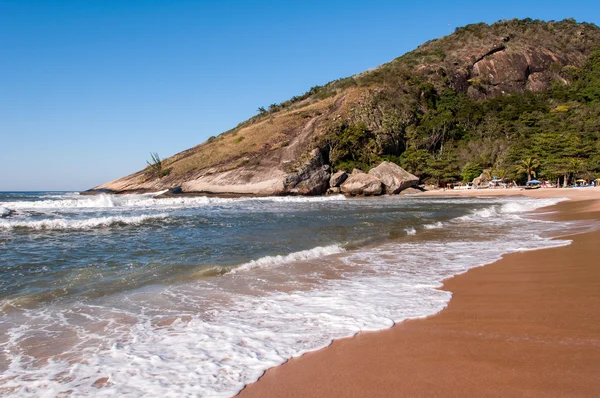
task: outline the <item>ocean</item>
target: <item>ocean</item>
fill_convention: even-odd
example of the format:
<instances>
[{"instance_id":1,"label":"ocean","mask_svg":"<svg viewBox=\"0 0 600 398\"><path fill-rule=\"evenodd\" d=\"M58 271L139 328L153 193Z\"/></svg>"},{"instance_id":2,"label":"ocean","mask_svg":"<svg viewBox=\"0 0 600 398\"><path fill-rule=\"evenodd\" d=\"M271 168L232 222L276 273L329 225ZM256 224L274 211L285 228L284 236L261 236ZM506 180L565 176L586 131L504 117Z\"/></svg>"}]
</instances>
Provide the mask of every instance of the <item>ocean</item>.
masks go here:
<instances>
[{"instance_id":1,"label":"ocean","mask_svg":"<svg viewBox=\"0 0 600 398\"><path fill-rule=\"evenodd\" d=\"M352 199L341 196L312 197L222 198L193 197L156 199L156 194L83 196L72 192L0 192L0 395L31 397L62 396L230 397L261 376L266 369L283 363L290 358L328 346L334 339L391 327L402 320L429 316L445 308L452 295L438 288L444 279L499 259L503 254L570 244L564 237L581 226L576 223L558 223L531 216L532 210L560 202L556 199L400 196Z\"/></svg>"}]
</instances>

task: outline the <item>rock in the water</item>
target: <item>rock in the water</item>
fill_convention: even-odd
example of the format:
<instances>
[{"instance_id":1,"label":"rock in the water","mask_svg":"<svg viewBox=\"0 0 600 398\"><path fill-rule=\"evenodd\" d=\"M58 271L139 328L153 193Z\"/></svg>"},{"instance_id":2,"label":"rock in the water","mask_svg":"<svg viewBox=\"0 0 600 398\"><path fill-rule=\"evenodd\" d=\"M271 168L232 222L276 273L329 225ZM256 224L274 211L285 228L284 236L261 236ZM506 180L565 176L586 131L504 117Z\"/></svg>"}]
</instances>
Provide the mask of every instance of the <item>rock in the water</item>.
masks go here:
<instances>
[{"instance_id":1,"label":"rock in the water","mask_svg":"<svg viewBox=\"0 0 600 398\"><path fill-rule=\"evenodd\" d=\"M329 184L330 176L330 169L329 165L324 164L323 157L317 148L311 152L311 159L298 171L287 176L284 182L285 190L289 193L301 195L320 195L326 192Z\"/></svg>"},{"instance_id":2,"label":"rock in the water","mask_svg":"<svg viewBox=\"0 0 600 398\"><path fill-rule=\"evenodd\" d=\"M338 187L347 179L348 175L345 171L338 171L331 176L329 183L330 187Z\"/></svg>"},{"instance_id":3,"label":"rock in the water","mask_svg":"<svg viewBox=\"0 0 600 398\"><path fill-rule=\"evenodd\" d=\"M383 189L381 181L376 177L372 175L364 173L351 174L344 183L340 187L342 192L348 195L377 195L381 194Z\"/></svg>"},{"instance_id":4,"label":"rock in the water","mask_svg":"<svg viewBox=\"0 0 600 398\"><path fill-rule=\"evenodd\" d=\"M406 171L396 164L384 161L379 165L369 171L369 175L377 177L385 186L385 191L389 194L397 194L401 191L418 183L419 178Z\"/></svg>"},{"instance_id":5,"label":"rock in the water","mask_svg":"<svg viewBox=\"0 0 600 398\"><path fill-rule=\"evenodd\" d=\"M341 193L341 189L338 187L331 187L327 190L327 194L337 194Z\"/></svg>"}]
</instances>

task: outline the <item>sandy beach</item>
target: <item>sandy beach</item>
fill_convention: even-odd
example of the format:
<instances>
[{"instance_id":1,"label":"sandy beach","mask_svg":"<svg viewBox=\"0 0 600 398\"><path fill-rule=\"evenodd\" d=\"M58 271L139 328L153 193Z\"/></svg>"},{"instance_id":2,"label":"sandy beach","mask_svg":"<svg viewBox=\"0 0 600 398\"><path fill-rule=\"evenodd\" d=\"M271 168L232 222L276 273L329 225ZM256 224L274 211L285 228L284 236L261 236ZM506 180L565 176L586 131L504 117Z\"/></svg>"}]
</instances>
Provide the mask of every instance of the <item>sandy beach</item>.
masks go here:
<instances>
[{"instance_id":1,"label":"sandy beach","mask_svg":"<svg viewBox=\"0 0 600 398\"><path fill-rule=\"evenodd\" d=\"M446 280L443 289L451 291L454 295L447 308L431 317L403 322L388 330L359 334L354 337L335 341L330 347L292 359L284 365L268 370L259 381L248 386L240 393L240 397L547 397L600 397L600 248L600 230L572 236L573 243L568 246L506 255L499 261ZM556 220L600 221L600 188L573 189L442 191L429 192L424 195L486 196L491 195L523 195L540 198L567 197L571 200L543 210L541 217L551 217Z\"/></svg>"}]
</instances>

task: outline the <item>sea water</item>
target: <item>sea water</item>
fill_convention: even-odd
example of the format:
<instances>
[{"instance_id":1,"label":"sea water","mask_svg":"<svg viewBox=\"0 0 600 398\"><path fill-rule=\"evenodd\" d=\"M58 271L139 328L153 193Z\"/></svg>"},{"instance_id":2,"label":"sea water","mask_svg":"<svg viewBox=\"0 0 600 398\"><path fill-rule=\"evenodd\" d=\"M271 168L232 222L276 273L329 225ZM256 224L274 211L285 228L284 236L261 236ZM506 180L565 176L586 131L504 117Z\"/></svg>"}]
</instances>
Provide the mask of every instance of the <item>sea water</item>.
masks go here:
<instances>
[{"instance_id":1,"label":"sea water","mask_svg":"<svg viewBox=\"0 0 600 398\"><path fill-rule=\"evenodd\" d=\"M529 211L557 203L560 199L420 197L414 196L347 199L342 196L246 198L232 199L197 197L157 199L156 194L82 196L75 193L53 192L15 193L0 193L0 395L45 397L64 396L230 397L261 376L265 370L298 355L327 346L336 338L351 336L361 331L385 329L402 320L428 316L445 308L452 294L438 289L445 278L494 261L506 253L565 245L570 241L559 238L578 225L552 222L530 217Z\"/></svg>"}]
</instances>

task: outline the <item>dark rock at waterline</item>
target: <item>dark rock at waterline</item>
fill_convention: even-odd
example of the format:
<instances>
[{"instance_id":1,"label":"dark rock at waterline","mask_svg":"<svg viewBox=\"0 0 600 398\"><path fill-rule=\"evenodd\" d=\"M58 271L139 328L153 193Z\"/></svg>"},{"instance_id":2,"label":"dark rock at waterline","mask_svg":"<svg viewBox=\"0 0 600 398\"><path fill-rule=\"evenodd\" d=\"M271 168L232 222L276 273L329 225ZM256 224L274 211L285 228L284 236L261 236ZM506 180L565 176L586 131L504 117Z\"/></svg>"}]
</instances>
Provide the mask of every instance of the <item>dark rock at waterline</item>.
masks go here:
<instances>
[{"instance_id":1,"label":"dark rock at waterline","mask_svg":"<svg viewBox=\"0 0 600 398\"><path fill-rule=\"evenodd\" d=\"M334 187L338 187L347 179L348 175L345 171L339 171L331 175L331 177L329 181L329 186L333 188Z\"/></svg>"},{"instance_id":2,"label":"dark rock at waterline","mask_svg":"<svg viewBox=\"0 0 600 398\"><path fill-rule=\"evenodd\" d=\"M329 170L329 166L325 165L319 169L311 173L307 179L301 181L293 190L289 191L295 193L302 195L320 195L325 193L327 189L330 175Z\"/></svg>"},{"instance_id":3,"label":"dark rock at waterline","mask_svg":"<svg viewBox=\"0 0 600 398\"><path fill-rule=\"evenodd\" d=\"M406 171L394 163L386 162L384 161L376 167L370 170L368 174L378 178L381 181L385 188L385 192L389 194L397 194L401 191L418 183L419 178Z\"/></svg>"},{"instance_id":4,"label":"dark rock at waterline","mask_svg":"<svg viewBox=\"0 0 600 398\"><path fill-rule=\"evenodd\" d=\"M359 173L350 175L347 180L340 186L342 193L353 196L358 195L364 195L368 196L375 195L381 195L383 188L381 181L375 176L361 172Z\"/></svg>"},{"instance_id":5,"label":"dark rock at waterline","mask_svg":"<svg viewBox=\"0 0 600 398\"><path fill-rule=\"evenodd\" d=\"M98 188L100 189L91 189L84 191L78 193L81 195L89 195L108 194L115 194L118 192L110 189Z\"/></svg>"},{"instance_id":6,"label":"dark rock at waterline","mask_svg":"<svg viewBox=\"0 0 600 398\"><path fill-rule=\"evenodd\" d=\"M285 179L284 184L284 188L287 193L302 195L321 195L325 193L329 185L330 175L330 166L324 163L324 159L319 151L315 149L311 153L310 158L300 170L294 173L289 174Z\"/></svg>"}]
</instances>

